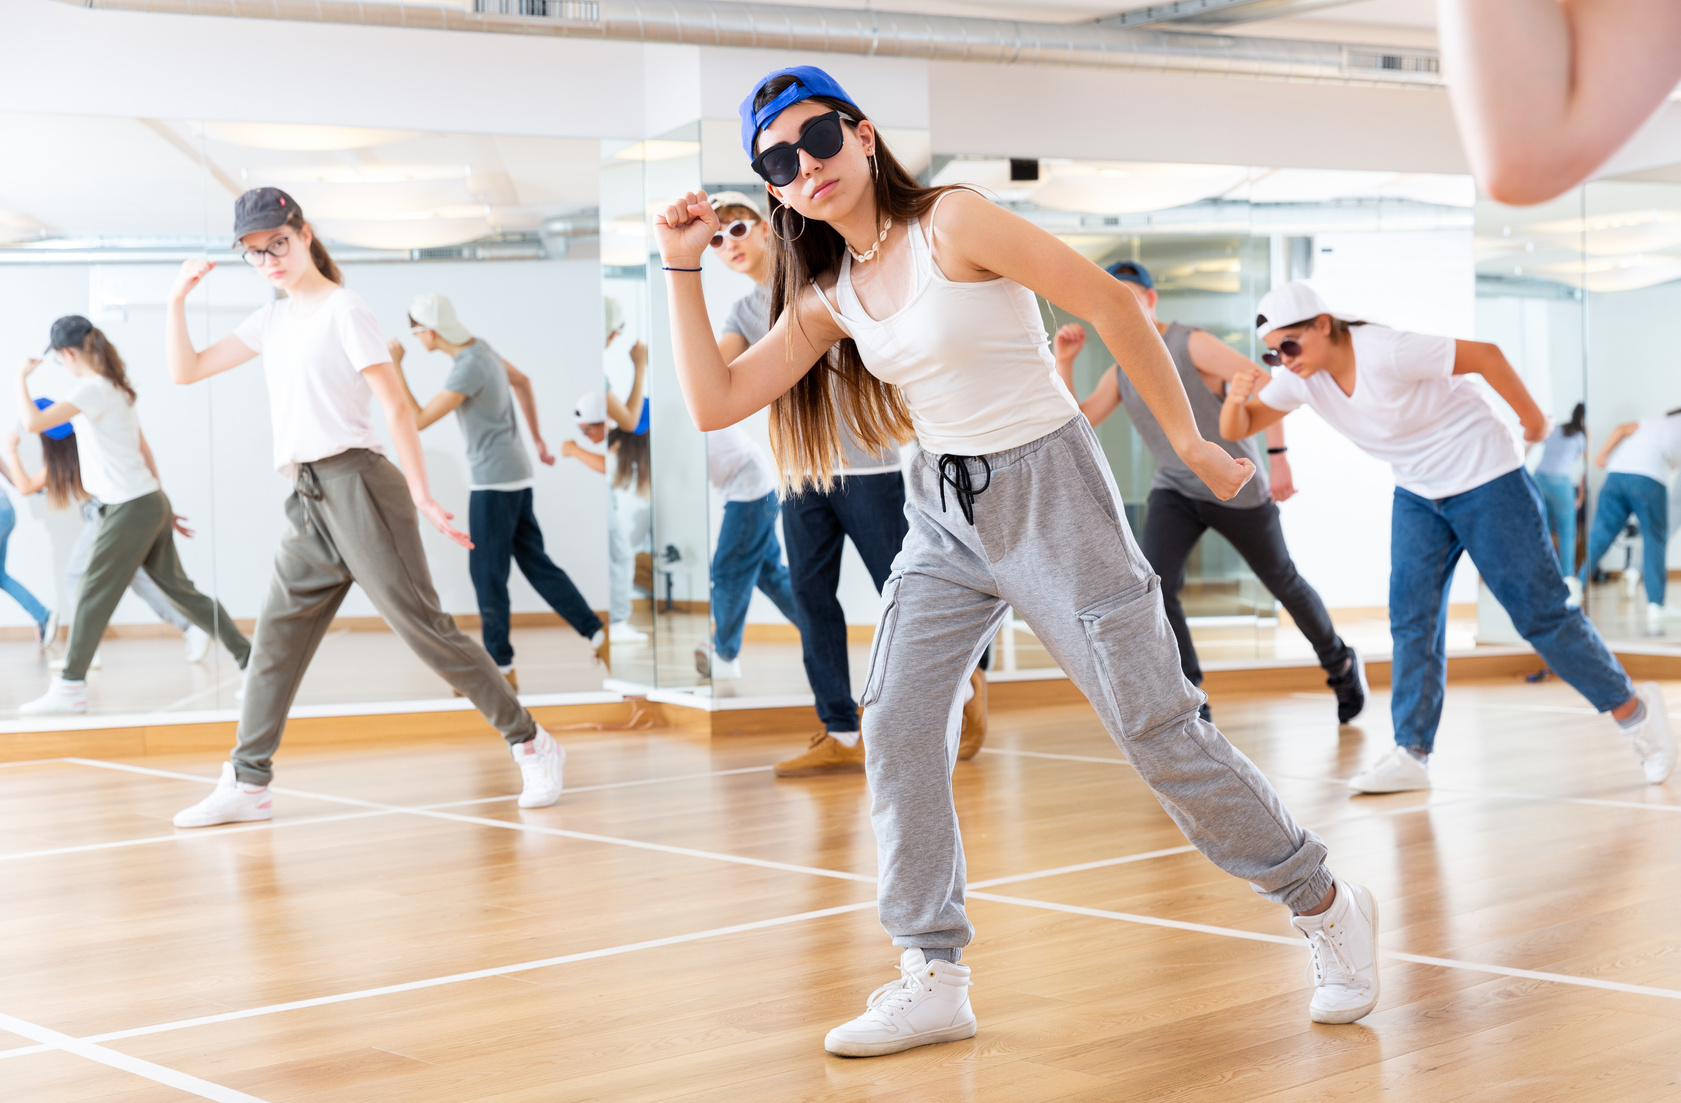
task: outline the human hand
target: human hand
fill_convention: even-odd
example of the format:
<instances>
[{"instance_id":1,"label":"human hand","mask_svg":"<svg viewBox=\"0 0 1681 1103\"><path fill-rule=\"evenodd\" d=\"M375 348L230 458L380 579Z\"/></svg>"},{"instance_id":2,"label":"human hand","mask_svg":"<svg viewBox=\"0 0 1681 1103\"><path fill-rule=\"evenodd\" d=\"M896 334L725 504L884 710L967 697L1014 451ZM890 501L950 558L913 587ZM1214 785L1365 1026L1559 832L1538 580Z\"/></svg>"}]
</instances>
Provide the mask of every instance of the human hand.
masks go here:
<instances>
[{"instance_id":1,"label":"human hand","mask_svg":"<svg viewBox=\"0 0 1681 1103\"><path fill-rule=\"evenodd\" d=\"M41 358L26 358L20 372L20 377L25 379L35 371L43 362Z\"/></svg>"},{"instance_id":2,"label":"human hand","mask_svg":"<svg viewBox=\"0 0 1681 1103\"><path fill-rule=\"evenodd\" d=\"M1238 370L1228 384L1225 401L1243 404L1260 391L1270 380L1270 376L1259 368L1251 367Z\"/></svg>"},{"instance_id":3,"label":"human hand","mask_svg":"<svg viewBox=\"0 0 1681 1103\"><path fill-rule=\"evenodd\" d=\"M556 460L554 456L549 450L545 442L540 437L535 442L537 448L539 460L545 465L552 466L555 464Z\"/></svg>"},{"instance_id":4,"label":"human hand","mask_svg":"<svg viewBox=\"0 0 1681 1103\"><path fill-rule=\"evenodd\" d=\"M648 349L645 342L638 340L629 351L629 355L635 369L641 370L646 368L648 360Z\"/></svg>"},{"instance_id":5,"label":"human hand","mask_svg":"<svg viewBox=\"0 0 1681 1103\"><path fill-rule=\"evenodd\" d=\"M1180 454L1181 459L1197 474L1221 501L1230 500L1253 476L1256 468L1248 459L1235 459L1218 445L1200 438L1195 445Z\"/></svg>"},{"instance_id":6,"label":"human hand","mask_svg":"<svg viewBox=\"0 0 1681 1103\"><path fill-rule=\"evenodd\" d=\"M449 523L455 517L431 497L414 501L418 511L441 533L462 547L470 549L475 546L467 534L455 528Z\"/></svg>"},{"instance_id":7,"label":"human hand","mask_svg":"<svg viewBox=\"0 0 1681 1103\"><path fill-rule=\"evenodd\" d=\"M400 366L406 353L405 347L398 338L391 338L388 342L387 348L393 364Z\"/></svg>"},{"instance_id":8,"label":"human hand","mask_svg":"<svg viewBox=\"0 0 1681 1103\"><path fill-rule=\"evenodd\" d=\"M169 296L171 301L184 299L215 266L217 262L202 258L192 258L183 262L170 289Z\"/></svg>"},{"instance_id":9,"label":"human hand","mask_svg":"<svg viewBox=\"0 0 1681 1103\"><path fill-rule=\"evenodd\" d=\"M1532 419L1523 423L1523 438L1526 443L1534 444L1544 441L1551 432L1554 425L1554 418L1543 414L1538 421Z\"/></svg>"},{"instance_id":10,"label":"human hand","mask_svg":"<svg viewBox=\"0 0 1681 1103\"><path fill-rule=\"evenodd\" d=\"M1053 349L1055 358L1060 362L1071 360L1083 350L1087 337L1085 329L1082 325L1075 323L1064 324L1057 330L1053 338Z\"/></svg>"},{"instance_id":11,"label":"human hand","mask_svg":"<svg viewBox=\"0 0 1681 1103\"><path fill-rule=\"evenodd\" d=\"M195 536L195 532L186 525L187 518L182 515L174 514L172 517L172 524L175 531L185 538L191 539Z\"/></svg>"},{"instance_id":12,"label":"human hand","mask_svg":"<svg viewBox=\"0 0 1681 1103\"><path fill-rule=\"evenodd\" d=\"M574 458L582 454L584 450L574 440L568 439L562 442L562 455L569 458Z\"/></svg>"},{"instance_id":13,"label":"human hand","mask_svg":"<svg viewBox=\"0 0 1681 1103\"><path fill-rule=\"evenodd\" d=\"M1595 458L1594 462L1597 467L1603 469L1608 465L1609 451L1601 451Z\"/></svg>"},{"instance_id":14,"label":"human hand","mask_svg":"<svg viewBox=\"0 0 1681 1103\"><path fill-rule=\"evenodd\" d=\"M719 220L703 190L686 193L653 218L656 238L664 264L672 267L699 268L701 258L719 228Z\"/></svg>"},{"instance_id":15,"label":"human hand","mask_svg":"<svg viewBox=\"0 0 1681 1103\"><path fill-rule=\"evenodd\" d=\"M1282 453L1271 457L1269 478L1271 496L1273 503L1281 503L1294 496L1297 492L1293 482L1292 470L1286 458Z\"/></svg>"}]
</instances>

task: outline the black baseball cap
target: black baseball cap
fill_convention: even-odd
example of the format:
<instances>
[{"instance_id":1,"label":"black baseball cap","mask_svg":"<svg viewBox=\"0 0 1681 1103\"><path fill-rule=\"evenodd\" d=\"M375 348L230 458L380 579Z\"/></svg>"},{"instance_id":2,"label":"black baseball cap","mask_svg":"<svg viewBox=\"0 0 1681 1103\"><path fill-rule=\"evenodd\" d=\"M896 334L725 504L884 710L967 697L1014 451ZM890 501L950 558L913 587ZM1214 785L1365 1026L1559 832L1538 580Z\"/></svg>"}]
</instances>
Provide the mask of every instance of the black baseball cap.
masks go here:
<instances>
[{"instance_id":1,"label":"black baseball cap","mask_svg":"<svg viewBox=\"0 0 1681 1103\"><path fill-rule=\"evenodd\" d=\"M270 187L260 187L246 191L236 199L234 235L236 239L251 233L279 229L296 212L302 211L295 200L284 191Z\"/></svg>"},{"instance_id":2,"label":"black baseball cap","mask_svg":"<svg viewBox=\"0 0 1681 1103\"><path fill-rule=\"evenodd\" d=\"M1130 261L1123 261L1110 265L1106 270L1118 280L1136 283L1148 289L1153 289L1153 281L1147 269L1136 262Z\"/></svg>"},{"instance_id":3,"label":"black baseball cap","mask_svg":"<svg viewBox=\"0 0 1681 1103\"><path fill-rule=\"evenodd\" d=\"M67 348L81 349L89 333L96 327L86 318L78 314L59 317L51 326L49 344L46 351Z\"/></svg>"}]
</instances>

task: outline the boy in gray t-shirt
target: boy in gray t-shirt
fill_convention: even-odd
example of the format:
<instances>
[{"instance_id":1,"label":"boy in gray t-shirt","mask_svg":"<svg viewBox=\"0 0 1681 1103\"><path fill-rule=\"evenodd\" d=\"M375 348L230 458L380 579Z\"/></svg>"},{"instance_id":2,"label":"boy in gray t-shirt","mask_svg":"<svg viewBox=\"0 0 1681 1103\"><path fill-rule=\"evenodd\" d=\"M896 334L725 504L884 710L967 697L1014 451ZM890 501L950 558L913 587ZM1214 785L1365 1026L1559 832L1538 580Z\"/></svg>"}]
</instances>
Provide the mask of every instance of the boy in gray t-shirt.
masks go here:
<instances>
[{"instance_id":1,"label":"boy in gray t-shirt","mask_svg":"<svg viewBox=\"0 0 1681 1103\"><path fill-rule=\"evenodd\" d=\"M599 660L607 662L606 630L568 575L548 558L533 507L533 469L520 437L514 410L516 395L543 463L555 463L542 438L530 379L496 354L484 340L475 338L459 321L448 299L433 292L415 298L409 313L410 330L427 351L445 351L454 361L441 391L423 406L407 391L420 430L454 411L466 442L470 471L469 532L473 540L468 564L479 607L484 645L514 689L519 689L509 634L510 602L507 584L513 561L549 605L591 643ZM405 350L400 341L392 339L389 350L401 376Z\"/></svg>"}]
</instances>

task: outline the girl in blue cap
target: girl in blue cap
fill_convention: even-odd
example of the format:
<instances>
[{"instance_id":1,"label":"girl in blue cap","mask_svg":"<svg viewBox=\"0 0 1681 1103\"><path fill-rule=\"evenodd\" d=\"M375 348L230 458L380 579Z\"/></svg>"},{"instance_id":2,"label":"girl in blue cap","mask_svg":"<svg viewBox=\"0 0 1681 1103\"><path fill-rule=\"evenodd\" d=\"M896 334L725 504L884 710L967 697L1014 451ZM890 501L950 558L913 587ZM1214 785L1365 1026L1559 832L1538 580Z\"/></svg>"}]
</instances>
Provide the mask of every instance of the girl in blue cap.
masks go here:
<instances>
[{"instance_id":1,"label":"girl in blue cap","mask_svg":"<svg viewBox=\"0 0 1681 1103\"><path fill-rule=\"evenodd\" d=\"M722 429L770 403L772 440L785 487L830 486L841 451L841 422L866 449L917 436L922 453L906 463L908 533L886 585L864 694L866 767L879 852L880 921L903 951L899 978L877 990L863 1014L829 1032L825 1048L838 1055L871 1056L974 1035L969 969L957 960L974 933L965 913L965 864L951 793L964 682L1012 605L1095 707L1105 727L1187 836L1216 864L1292 910L1313 951L1315 1022L1354 1022L1377 1004L1377 908L1368 890L1332 876L1322 840L1296 823L1262 774L1197 712L1206 698L1184 679L1156 579L1133 539L1106 461L1076 402L1057 376L1033 292L1092 322L1184 461L1222 500L1232 498L1255 469L1199 436L1185 393L1162 342L1129 291L1056 238L966 189L925 189L891 156L871 122L827 73L803 65L764 77L742 104L742 140L769 192L775 257L770 333L727 365L715 343L697 273L719 221L703 193L684 195L654 220L668 280L678 381L699 429Z\"/></svg>"}]
</instances>

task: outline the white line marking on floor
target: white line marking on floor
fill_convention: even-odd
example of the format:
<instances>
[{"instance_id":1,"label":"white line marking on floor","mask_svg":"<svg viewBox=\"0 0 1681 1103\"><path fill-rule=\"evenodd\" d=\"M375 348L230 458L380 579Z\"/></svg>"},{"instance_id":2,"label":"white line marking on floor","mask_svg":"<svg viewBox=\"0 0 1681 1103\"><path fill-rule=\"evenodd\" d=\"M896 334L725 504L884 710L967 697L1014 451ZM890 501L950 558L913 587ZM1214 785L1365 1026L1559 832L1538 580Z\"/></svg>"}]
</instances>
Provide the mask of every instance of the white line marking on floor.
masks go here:
<instances>
[{"instance_id":1,"label":"white line marking on floor","mask_svg":"<svg viewBox=\"0 0 1681 1103\"><path fill-rule=\"evenodd\" d=\"M101 1043L262 1016L383 996L592 960L813 920L874 908L877 902L871 900L582 952L338 994L163 1023L95 1035L79 1040L56 1034L66 1042ZM0 1052L0 1060L25 1054L24 1048ZM0 1015L0 1026L26 1037L37 1036L8 1026L5 1018ZM37 1052L40 1047L28 1047L28 1052ZM54 1048L70 1048L66 1044Z\"/></svg>"},{"instance_id":2,"label":"white line marking on floor","mask_svg":"<svg viewBox=\"0 0 1681 1103\"><path fill-rule=\"evenodd\" d=\"M1197 852L1197 848L1191 844L1175 847L1037 871L988 879L968 883L968 889L981 889L1030 880L1104 868L1162 857Z\"/></svg>"},{"instance_id":3,"label":"white line marking on floor","mask_svg":"<svg viewBox=\"0 0 1681 1103\"><path fill-rule=\"evenodd\" d=\"M1015 749L982 747L981 753L1007 756L1116 765L1130 768L1130 764L1124 758L1077 755L1019 750Z\"/></svg>"},{"instance_id":4,"label":"white line marking on floor","mask_svg":"<svg viewBox=\"0 0 1681 1103\"><path fill-rule=\"evenodd\" d=\"M168 1086L198 1097L222 1103L265 1103L257 1097L201 1079L179 1071L112 1050L84 1039L79 1039L0 1013L0 1027L12 1033L44 1043L50 1047Z\"/></svg>"},{"instance_id":5,"label":"white line marking on floor","mask_svg":"<svg viewBox=\"0 0 1681 1103\"><path fill-rule=\"evenodd\" d=\"M1152 926L1290 946L1305 949L1305 939L1140 915L982 892L970 892L970 898ZM1458 959L1452 959L1394 951L1382 951L1382 957L1417 964L1613 991L1668 999L1681 1000L1681 990L1631 984L1575 975L1521 969Z\"/></svg>"},{"instance_id":6,"label":"white line marking on floor","mask_svg":"<svg viewBox=\"0 0 1681 1103\"><path fill-rule=\"evenodd\" d=\"M0 762L0 768L49 764L66 762L68 760L61 757L32 760L18 760L14 761Z\"/></svg>"}]
</instances>

